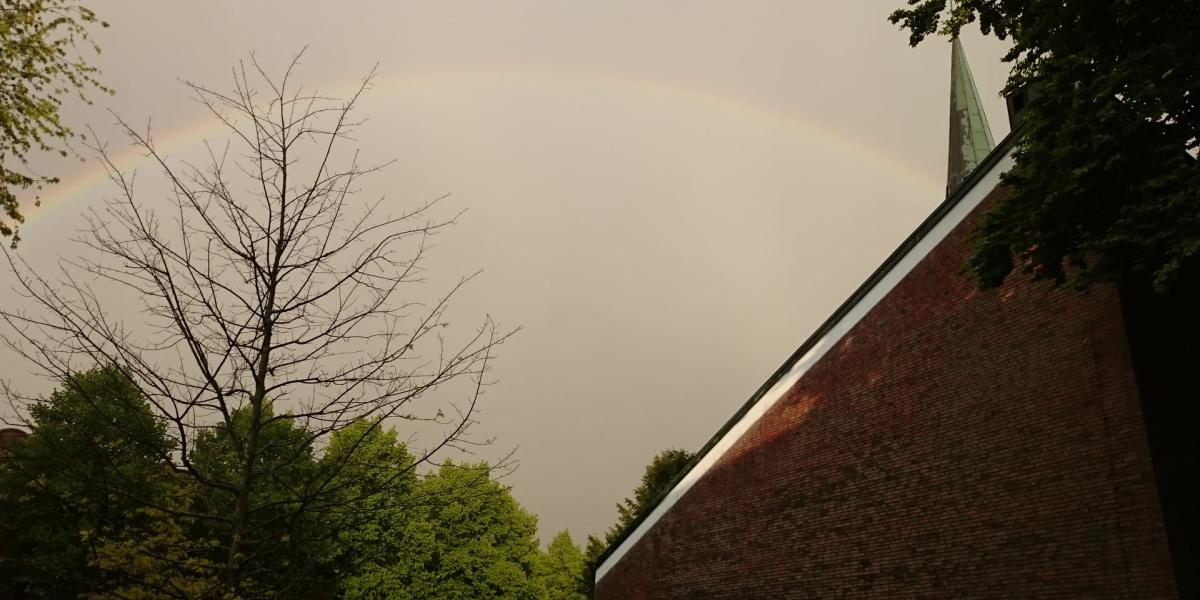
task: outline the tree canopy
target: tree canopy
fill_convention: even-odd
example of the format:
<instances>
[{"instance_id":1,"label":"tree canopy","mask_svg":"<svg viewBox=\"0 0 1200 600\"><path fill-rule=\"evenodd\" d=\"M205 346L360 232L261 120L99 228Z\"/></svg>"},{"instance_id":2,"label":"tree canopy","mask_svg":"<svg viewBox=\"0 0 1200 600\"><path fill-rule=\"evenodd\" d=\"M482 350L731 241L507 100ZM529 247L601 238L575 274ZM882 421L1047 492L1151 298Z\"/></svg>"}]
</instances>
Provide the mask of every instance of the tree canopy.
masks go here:
<instances>
[{"instance_id":1,"label":"tree canopy","mask_svg":"<svg viewBox=\"0 0 1200 600\"><path fill-rule=\"evenodd\" d=\"M401 444L389 433L373 438L376 449L395 458L393 464L402 470L386 472L403 474L390 484L390 491L362 497L378 507L375 518L346 527L337 544L337 559L349 576L342 581L341 588L345 598L375 598L518 599L541 600L546 592L543 581L538 578L542 561L536 537L536 518L519 505L507 489L492 477L493 468L486 463L458 464L448 461L435 470L420 477L412 476ZM384 475L385 470L371 467L377 477Z\"/></svg>"},{"instance_id":2,"label":"tree canopy","mask_svg":"<svg viewBox=\"0 0 1200 600\"><path fill-rule=\"evenodd\" d=\"M243 545L244 580L236 592L223 584L225 546L240 464L229 430L249 427L248 408L235 412L229 424L216 424L196 439L191 471L172 464L179 452L163 420L154 416L146 399L126 374L113 367L100 367L61 382L58 390L30 407L29 437L15 441L0 462L0 594L4 597L113 599L388 598L583 600L585 583L583 555L565 530L557 534L544 553L538 548L537 521L496 478L497 469L487 463L444 463L424 473L395 430L379 420L359 420L333 434L322 448L313 446L311 433L292 419L273 419L273 405L263 409L267 421L258 437L262 447L250 468L265 474L253 491ZM300 511L294 504L315 502L314 510ZM324 486L328 493L312 494L311 486Z\"/></svg>"},{"instance_id":3,"label":"tree canopy","mask_svg":"<svg viewBox=\"0 0 1200 600\"><path fill-rule=\"evenodd\" d=\"M294 590L316 591L331 586L332 575L324 569L324 559L333 533L328 529L329 523L319 511L305 510L306 505L323 502L311 490L318 477L318 461L314 455L312 434L292 419L276 418L273 406L268 402L259 418L263 422L257 437L258 450L249 466L241 460L234 444L244 439L253 419L250 406L233 412L230 424L222 423L198 435L191 459L195 477L208 482L195 491L194 511L201 516L191 534L208 560L216 564L225 559L225 547L198 541L227 539L232 535L229 515L233 513L240 490L237 484L244 468L249 468L260 483L247 491L247 524L242 535L242 549L246 582L239 593L248 597L266 596L268 592L285 595Z\"/></svg>"},{"instance_id":4,"label":"tree canopy","mask_svg":"<svg viewBox=\"0 0 1200 600\"><path fill-rule=\"evenodd\" d=\"M546 594L546 600L585 600L590 597L589 591L588 573L582 552L572 539L568 530L564 530L555 535L545 551L539 576Z\"/></svg>"},{"instance_id":5,"label":"tree canopy","mask_svg":"<svg viewBox=\"0 0 1200 600\"><path fill-rule=\"evenodd\" d=\"M147 403L125 374L112 367L94 369L64 380L50 397L30 408L30 436L13 445L0 470L0 512L6 516L0 522L0 596L61 598L76 596L95 587L107 575L93 561L99 548L142 524L146 508L164 505L177 485L166 460L174 446L160 421L154 418Z\"/></svg>"},{"instance_id":6,"label":"tree canopy","mask_svg":"<svg viewBox=\"0 0 1200 600\"><path fill-rule=\"evenodd\" d=\"M424 575L438 597L450 600L493 599L535 599L541 596L535 577L539 557L536 533L537 519L516 502L508 488L491 477L492 470L487 463L457 464L448 461L422 481L421 494L426 500L434 533L431 556Z\"/></svg>"},{"instance_id":7,"label":"tree canopy","mask_svg":"<svg viewBox=\"0 0 1200 600\"><path fill-rule=\"evenodd\" d=\"M1200 11L1191 0L1122 1L1064 0L960 0L951 7L946 0L908 0L908 7L894 11L889 19L909 31L913 46L936 34L953 36L970 23L978 23L982 33L1013 41L1005 60L1013 65L1005 92L1026 88L1034 90L1023 117L1028 126L1016 149L1016 165L1004 178L1012 193L984 216L973 232L973 252L965 267L983 287L999 286L1013 270L1041 280L1082 287L1097 281L1111 281L1164 293L1196 282L1200 265L1200 164L1196 159L1200 130L1200 104L1195 91L1200 83L1200 37Z\"/></svg>"},{"instance_id":8,"label":"tree canopy","mask_svg":"<svg viewBox=\"0 0 1200 600\"><path fill-rule=\"evenodd\" d=\"M67 143L76 133L61 119L60 110L66 97L74 94L87 103L87 91L112 92L97 81L97 70L83 59L80 50L85 48L97 53L100 49L90 40L88 28L96 25L107 27L91 10L72 0L3 0L0 4L0 145L0 237L11 237L14 245L19 239L18 226L24 219L15 192L57 182L56 178L33 173L27 166L31 151L56 152L64 156L68 154Z\"/></svg>"},{"instance_id":9,"label":"tree canopy","mask_svg":"<svg viewBox=\"0 0 1200 600\"><path fill-rule=\"evenodd\" d=\"M658 453L646 467L640 483L634 490L633 498L625 498L622 502L617 504L618 516L617 522L605 532L603 538L589 535L586 548L585 559L589 573L587 580L589 592L593 581L590 575L598 565L599 558L607 548L623 535L626 529L644 513L657 499L668 491L670 485L696 455L684 449L672 448Z\"/></svg>"}]
</instances>

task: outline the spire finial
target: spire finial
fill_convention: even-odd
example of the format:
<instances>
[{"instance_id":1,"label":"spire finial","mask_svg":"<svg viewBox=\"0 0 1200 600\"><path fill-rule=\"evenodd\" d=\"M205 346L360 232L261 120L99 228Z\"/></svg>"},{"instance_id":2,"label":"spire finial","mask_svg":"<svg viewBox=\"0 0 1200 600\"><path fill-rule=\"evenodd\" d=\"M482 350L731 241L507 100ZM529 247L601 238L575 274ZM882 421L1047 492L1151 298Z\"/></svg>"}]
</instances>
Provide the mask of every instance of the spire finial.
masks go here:
<instances>
[{"instance_id":1,"label":"spire finial","mask_svg":"<svg viewBox=\"0 0 1200 600\"><path fill-rule=\"evenodd\" d=\"M947 189L947 196L964 181L994 147L994 141L961 42L955 35L952 39L949 146Z\"/></svg>"}]
</instances>

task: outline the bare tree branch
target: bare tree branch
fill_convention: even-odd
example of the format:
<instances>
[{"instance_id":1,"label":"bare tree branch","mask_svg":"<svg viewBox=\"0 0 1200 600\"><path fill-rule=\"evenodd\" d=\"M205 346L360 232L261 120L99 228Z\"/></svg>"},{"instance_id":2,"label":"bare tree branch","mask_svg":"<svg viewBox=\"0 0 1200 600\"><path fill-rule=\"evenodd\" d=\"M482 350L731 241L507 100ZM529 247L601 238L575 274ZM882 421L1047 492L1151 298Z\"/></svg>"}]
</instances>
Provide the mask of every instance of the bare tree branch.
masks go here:
<instances>
[{"instance_id":1,"label":"bare tree branch","mask_svg":"<svg viewBox=\"0 0 1200 600\"><path fill-rule=\"evenodd\" d=\"M418 300L431 239L454 224L458 214L441 220L433 215L442 198L390 215L383 197L365 203L355 200L361 181L388 165L361 165L358 153L341 151L361 122L354 117L354 106L375 77L372 70L344 102L305 91L291 82L300 53L276 81L253 59L234 68L234 90L226 93L188 82L196 100L231 132L231 144L209 152L203 166L172 162L155 143L149 127L140 130L117 118L121 128L166 179L170 209L161 213L137 198L134 174L120 171L105 145L94 147L117 192L101 209L90 212L81 241L88 255L64 261L54 282L7 250L4 258L29 309L0 307L5 344L60 382L95 365L115 365L128 374L169 428L177 448L170 460L200 484L235 499L232 514L188 513L221 525L224 588L237 592L260 545L254 545L263 525L334 510L350 503L337 477L338 465L319 471L285 497L264 502L253 493L273 476L256 468L263 451L262 429L276 421L294 422L308 432L310 448L359 420L380 424L405 420L438 431L438 439L418 455L414 466L434 463L441 451L484 443L470 437L496 348L513 334L487 318L456 343L444 338L451 299L475 276L464 277L429 305ZM225 435L239 462L235 476L211 471L193 460L198 438L217 432ZM144 323L132 328L114 320L97 283L134 294L142 303ZM472 382L462 402L428 397L459 378ZM250 519L253 514L272 514L272 519ZM238 414L248 415L247 423L234 423ZM353 451L340 460L354 461Z\"/></svg>"}]
</instances>

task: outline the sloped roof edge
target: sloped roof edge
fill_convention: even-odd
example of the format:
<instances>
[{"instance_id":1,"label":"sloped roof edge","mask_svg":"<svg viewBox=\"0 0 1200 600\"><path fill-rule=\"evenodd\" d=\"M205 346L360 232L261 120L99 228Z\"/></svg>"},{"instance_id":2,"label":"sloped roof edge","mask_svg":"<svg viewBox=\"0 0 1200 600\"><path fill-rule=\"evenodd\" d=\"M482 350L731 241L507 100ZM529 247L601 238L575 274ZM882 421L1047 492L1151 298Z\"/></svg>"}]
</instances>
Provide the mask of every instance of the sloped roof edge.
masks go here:
<instances>
[{"instance_id":1,"label":"sloped roof edge","mask_svg":"<svg viewBox=\"0 0 1200 600\"><path fill-rule=\"evenodd\" d=\"M653 525L720 457L777 400L847 331L897 283L999 183L1000 174L1012 167L1011 153L1025 129L1019 126L1012 131L981 161L979 165L888 257L855 291L772 375L696 454L694 458L670 484L666 492L655 500L598 559L595 577L597 584ZM918 255L911 254L923 241L930 242L924 252ZM912 259L902 273L896 270L906 258ZM888 276L897 275L887 286L879 286ZM873 292L878 292L872 302L863 303ZM863 313L845 323L854 311ZM958 219L946 221L953 212ZM937 229L940 236L930 236ZM963 202L968 196L972 197L970 202Z\"/></svg>"}]
</instances>

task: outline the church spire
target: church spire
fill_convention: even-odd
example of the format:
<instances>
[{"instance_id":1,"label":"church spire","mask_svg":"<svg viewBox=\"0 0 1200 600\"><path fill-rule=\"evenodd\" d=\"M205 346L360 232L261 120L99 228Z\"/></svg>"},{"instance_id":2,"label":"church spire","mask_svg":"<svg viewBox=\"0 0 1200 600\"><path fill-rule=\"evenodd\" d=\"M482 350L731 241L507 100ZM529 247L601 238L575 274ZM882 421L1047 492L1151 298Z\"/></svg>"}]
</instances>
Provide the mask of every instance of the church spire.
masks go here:
<instances>
[{"instance_id":1,"label":"church spire","mask_svg":"<svg viewBox=\"0 0 1200 600\"><path fill-rule=\"evenodd\" d=\"M952 40L948 174L947 179L947 195L953 192L970 174L994 147L994 141L960 40L955 36Z\"/></svg>"}]
</instances>

